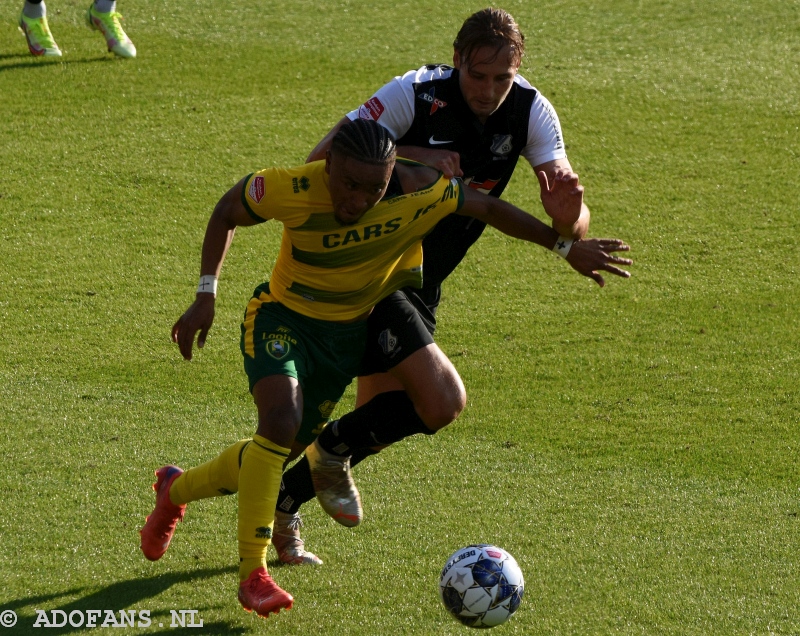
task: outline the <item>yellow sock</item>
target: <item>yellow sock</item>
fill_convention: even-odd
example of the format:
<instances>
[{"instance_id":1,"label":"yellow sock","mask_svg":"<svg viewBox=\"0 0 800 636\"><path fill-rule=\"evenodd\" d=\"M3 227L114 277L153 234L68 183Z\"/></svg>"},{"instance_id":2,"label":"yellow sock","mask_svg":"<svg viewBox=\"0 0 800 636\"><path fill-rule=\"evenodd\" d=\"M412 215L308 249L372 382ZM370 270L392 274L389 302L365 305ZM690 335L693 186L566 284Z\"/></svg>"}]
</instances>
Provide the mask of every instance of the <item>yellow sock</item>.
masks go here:
<instances>
[{"instance_id":1,"label":"yellow sock","mask_svg":"<svg viewBox=\"0 0 800 636\"><path fill-rule=\"evenodd\" d=\"M246 580L253 571L263 565L263 561L262 557L258 557L254 558L240 558L239 567L239 574L240 582Z\"/></svg>"},{"instance_id":2,"label":"yellow sock","mask_svg":"<svg viewBox=\"0 0 800 636\"><path fill-rule=\"evenodd\" d=\"M173 482L169 494L171 502L176 505L184 504L201 499L230 494L238 492L239 466L239 461L242 450L251 440L245 439L239 441L227 448L215 458L199 466L187 470Z\"/></svg>"},{"instance_id":3,"label":"yellow sock","mask_svg":"<svg viewBox=\"0 0 800 636\"><path fill-rule=\"evenodd\" d=\"M245 581L254 569L266 566L266 554L271 537L284 463L290 453L290 449L282 447L259 435L254 435L252 443L247 446L243 454L239 474L238 536L240 563L240 580Z\"/></svg>"}]
</instances>

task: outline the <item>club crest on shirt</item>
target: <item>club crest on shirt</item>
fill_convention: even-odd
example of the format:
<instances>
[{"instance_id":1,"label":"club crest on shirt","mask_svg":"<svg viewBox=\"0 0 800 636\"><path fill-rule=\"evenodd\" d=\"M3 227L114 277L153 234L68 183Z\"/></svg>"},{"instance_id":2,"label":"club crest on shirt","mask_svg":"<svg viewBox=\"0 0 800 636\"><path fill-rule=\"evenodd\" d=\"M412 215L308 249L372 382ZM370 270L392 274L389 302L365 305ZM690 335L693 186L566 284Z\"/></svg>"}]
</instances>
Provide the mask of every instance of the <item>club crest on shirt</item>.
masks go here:
<instances>
[{"instance_id":1,"label":"club crest on shirt","mask_svg":"<svg viewBox=\"0 0 800 636\"><path fill-rule=\"evenodd\" d=\"M377 97L373 97L358 108L358 117L361 119L377 121L385 109L385 107Z\"/></svg>"},{"instance_id":2,"label":"club crest on shirt","mask_svg":"<svg viewBox=\"0 0 800 636\"><path fill-rule=\"evenodd\" d=\"M507 155L513 150L512 139L512 135L495 134L493 138L492 144L490 149L493 154L502 156Z\"/></svg>"},{"instance_id":3,"label":"club crest on shirt","mask_svg":"<svg viewBox=\"0 0 800 636\"><path fill-rule=\"evenodd\" d=\"M277 338L268 341L266 344L266 352L272 357L277 360L281 360L289 353L291 346L287 340Z\"/></svg>"},{"instance_id":4,"label":"club crest on shirt","mask_svg":"<svg viewBox=\"0 0 800 636\"><path fill-rule=\"evenodd\" d=\"M256 176L251 182L249 188L248 193L251 199L252 199L259 204L264 195L265 191L265 184L263 176Z\"/></svg>"},{"instance_id":5,"label":"club crest on shirt","mask_svg":"<svg viewBox=\"0 0 800 636\"><path fill-rule=\"evenodd\" d=\"M386 329L380 333L378 341L385 355L389 355L394 352L398 341L397 337L392 333L390 329Z\"/></svg>"},{"instance_id":6,"label":"club crest on shirt","mask_svg":"<svg viewBox=\"0 0 800 636\"><path fill-rule=\"evenodd\" d=\"M421 100L431 104L430 115L434 114L439 108L443 108L447 106L447 102L445 102L435 97L435 88L433 87L427 92L418 93L417 98Z\"/></svg>"}]
</instances>

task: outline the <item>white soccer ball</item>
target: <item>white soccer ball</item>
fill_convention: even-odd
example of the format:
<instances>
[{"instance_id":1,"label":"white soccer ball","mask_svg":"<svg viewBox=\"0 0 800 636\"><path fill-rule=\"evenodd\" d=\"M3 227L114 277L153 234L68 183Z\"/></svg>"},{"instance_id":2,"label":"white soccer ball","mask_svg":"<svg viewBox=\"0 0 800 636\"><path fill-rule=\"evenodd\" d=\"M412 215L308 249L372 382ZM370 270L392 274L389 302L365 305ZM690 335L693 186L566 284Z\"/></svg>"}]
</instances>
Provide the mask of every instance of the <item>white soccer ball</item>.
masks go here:
<instances>
[{"instance_id":1,"label":"white soccer ball","mask_svg":"<svg viewBox=\"0 0 800 636\"><path fill-rule=\"evenodd\" d=\"M465 547L451 555L442 570L439 583L440 598L452 616L465 625L476 628L490 628L504 623L518 610L525 588L523 575L515 559L506 551L493 545L479 544Z\"/></svg>"}]
</instances>

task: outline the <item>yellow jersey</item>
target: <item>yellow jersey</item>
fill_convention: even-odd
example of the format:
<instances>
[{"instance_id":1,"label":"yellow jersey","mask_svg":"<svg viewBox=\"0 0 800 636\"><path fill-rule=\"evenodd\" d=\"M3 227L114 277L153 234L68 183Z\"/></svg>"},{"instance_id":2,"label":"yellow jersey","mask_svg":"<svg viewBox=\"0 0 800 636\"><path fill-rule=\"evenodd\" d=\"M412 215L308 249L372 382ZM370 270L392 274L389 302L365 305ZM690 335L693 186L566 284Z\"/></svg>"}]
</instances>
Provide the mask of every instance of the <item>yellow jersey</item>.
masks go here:
<instances>
[{"instance_id":1,"label":"yellow jersey","mask_svg":"<svg viewBox=\"0 0 800 636\"><path fill-rule=\"evenodd\" d=\"M328 177L323 160L288 169L268 168L252 174L246 179L242 192L242 200L247 211L258 221L279 220L284 226L279 254L270 279L270 296L300 314L321 320L342 321L351 320L365 314L384 297L404 286L422 287L422 240L444 216L458 210L463 202L462 184L457 179L447 179L440 172L438 179L428 186L411 193L385 197L355 224L344 226L335 217L328 187ZM415 164L398 159L400 163Z\"/></svg>"}]
</instances>

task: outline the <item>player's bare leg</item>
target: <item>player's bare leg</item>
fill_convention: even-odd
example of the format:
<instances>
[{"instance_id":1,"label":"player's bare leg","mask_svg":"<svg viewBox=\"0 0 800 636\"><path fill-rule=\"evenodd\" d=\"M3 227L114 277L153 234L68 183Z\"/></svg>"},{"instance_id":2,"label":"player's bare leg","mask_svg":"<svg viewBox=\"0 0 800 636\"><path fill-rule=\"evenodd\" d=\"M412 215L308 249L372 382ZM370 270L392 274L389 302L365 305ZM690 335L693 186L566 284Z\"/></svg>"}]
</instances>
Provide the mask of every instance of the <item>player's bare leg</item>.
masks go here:
<instances>
[{"instance_id":1,"label":"player's bare leg","mask_svg":"<svg viewBox=\"0 0 800 636\"><path fill-rule=\"evenodd\" d=\"M391 374L382 374L359 379L360 405L356 410L331 423L307 450L306 454L316 495L324 510L337 521L347 526L358 525L363 515L360 497L352 478L349 460L352 454L364 449L376 450L414 434L432 434L454 420L465 406L466 394L460 377L451 363L436 344L430 344L415 352L392 369ZM363 379L365 388L361 389Z\"/></svg>"},{"instance_id":2,"label":"player's bare leg","mask_svg":"<svg viewBox=\"0 0 800 636\"><path fill-rule=\"evenodd\" d=\"M405 391L411 400L415 410L428 429L435 432L454 421L466 405L466 394L463 382L453 364L434 342L415 352L390 370L390 372L359 377L358 382L356 403L357 407L367 403L378 394L393 391Z\"/></svg>"}]
</instances>

